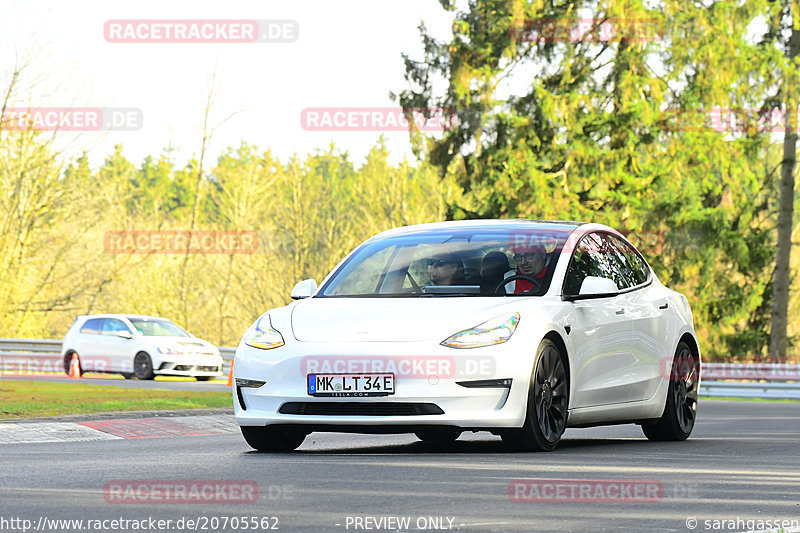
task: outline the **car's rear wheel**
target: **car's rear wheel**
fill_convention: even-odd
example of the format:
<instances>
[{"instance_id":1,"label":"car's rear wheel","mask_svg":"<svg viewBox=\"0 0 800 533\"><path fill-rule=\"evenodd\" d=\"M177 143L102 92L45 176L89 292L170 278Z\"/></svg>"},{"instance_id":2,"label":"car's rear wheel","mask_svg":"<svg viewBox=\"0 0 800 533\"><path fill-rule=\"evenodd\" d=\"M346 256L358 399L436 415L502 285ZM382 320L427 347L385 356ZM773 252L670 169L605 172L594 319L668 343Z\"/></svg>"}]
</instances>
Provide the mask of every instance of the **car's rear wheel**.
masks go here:
<instances>
[{"instance_id":1,"label":"car's rear wheel","mask_svg":"<svg viewBox=\"0 0 800 533\"><path fill-rule=\"evenodd\" d=\"M660 419L654 423L641 425L643 432L648 439L654 441L678 441L687 439L692 432L696 417L698 401L698 387L700 372L700 361L691 351L687 343L681 341L678 345L671 369L665 409Z\"/></svg>"},{"instance_id":2,"label":"car's rear wheel","mask_svg":"<svg viewBox=\"0 0 800 533\"><path fill-rule=\"evenodd\" d=\"M196 380L199 381L208 381L212 379L212 376L196 376Z\"/></svg>"},{"instance_id":3,"label":"car's rear wheel","mask_svg":"<svg viewBox=\"0 0 800 533\"><path fill-rule=\"evenodd\" d=\"M294 429L281 427L275 428L267 426L265 427L255 426L241 426L240 428L247 443L253 448L259 451L292 451L301 445L307 435L302 431Z\"/></svg>"},{"instance_id":4,"label":"car's rear wheel","mask_svg":"<svg viewBox=\"0 0 800 533\"><path fill-rule=\"evenodd\" d=\"M135 376L135 374L131 373L121 373L122 376L126 379L133 379Z\"/></svg>"},{"instance_id":5,"label":"car's rear wheel","mask_svg":"<svg viewBox=\"0 0 800 533\"><path fill-rule=\"evenodd\" d=\"M452 442L458 439L462 432L456 429L451 429L434 428L430 429L425 429L415 432L416 437L423 442L440 443L447 443Z\"/></svg>"},{"instance_id":6,"label":"car's rear wheel","mask_svg":"<svg viewBox=\"0 0 800 533\"><path fill-rule=\"evenodd\" d=\"M136 377L141 380L152 380L155 376L153 369L152 361L149 355L143 352L140 352L136 354L134 361L134 372Z\"/></svg>"},{"instance_id":7,"label":"car's rear wheel","mask_svg":"<svg viewBox=\"0 0 800 533\"><path fill-rule=\"evenodd\" d=\"M539 346L536 359L529 386L526 417L522 428L502 433L503 441L515 449L522 451L551 451L557 447L566 428L569 391L567 373L560 350L552 340L544 339Z\"/></svg>"}]
</instances>

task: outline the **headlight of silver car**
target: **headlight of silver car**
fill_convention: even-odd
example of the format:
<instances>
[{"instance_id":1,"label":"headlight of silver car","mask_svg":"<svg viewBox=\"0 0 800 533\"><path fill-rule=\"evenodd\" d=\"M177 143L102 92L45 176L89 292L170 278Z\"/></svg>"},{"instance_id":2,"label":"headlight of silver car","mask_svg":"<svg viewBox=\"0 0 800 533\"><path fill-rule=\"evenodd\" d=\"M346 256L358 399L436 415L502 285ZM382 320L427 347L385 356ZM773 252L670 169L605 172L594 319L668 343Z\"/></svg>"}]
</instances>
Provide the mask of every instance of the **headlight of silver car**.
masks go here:
<instances>
[{"instance_id":1,"label":"headlight of silver car","mask_svg":"<svg viewBox=\"0 0 800 533\"><path fill-rule=\"evenodd\" d=\"M254 328L247 334L244 340L245 344L257 348L266 350L276 348L284 345L284 340L280 332L272 328L270 319L268 314L264 314L256 323Z\"/></svg>"},{"instance_id":2,"label":"headlight of silver car","mask_svg":"<svg viewBox=\"0 0 800 533\"><path fill-rule=\"evenodd\" d=\"M520 320L520 314L515 312L509 315L502 315L489 320L473 328L461 331L451 336L442 342L442 345L455 348L473 348L493 345L506 342L513 334Z\"/></svg>"}]
</instances>

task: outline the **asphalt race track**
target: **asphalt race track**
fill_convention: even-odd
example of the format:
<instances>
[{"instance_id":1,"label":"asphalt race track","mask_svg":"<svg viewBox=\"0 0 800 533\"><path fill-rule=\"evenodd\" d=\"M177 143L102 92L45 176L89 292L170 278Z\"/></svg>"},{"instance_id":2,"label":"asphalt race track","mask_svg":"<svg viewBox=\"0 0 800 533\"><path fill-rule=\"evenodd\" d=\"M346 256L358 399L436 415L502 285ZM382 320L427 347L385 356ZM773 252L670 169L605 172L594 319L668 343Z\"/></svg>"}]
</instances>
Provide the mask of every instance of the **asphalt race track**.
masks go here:
<instances>
[{"instance_id":1,"label":"asphalt race track","mask_svg":"<svg viewBox=\"0 0 800 533\"><path fill-rule=\"evenodd\" d=\"M77 531L49 522L54 519L103 520L152 520L136 531L187 531L187 520L197 520L192 531L253 531L250 517L277 517L259 522L258 532L277 526L279 531L431 531L438 527L469 531L566 531L589 532L620 531L745 531L758 528L758 520L800 520L800 403L704 401L692 439L679 443L651 443L644 439L637 425L568 430L559 450L549 454L506 453L498 439L486 433L468 434L449 447L423 444L410 435L369 436L338 434L312 434L297 452L282 454L253 453L227 419L225 433L213 435L0 445L0 531L22 531L20 521L13 523L9 519L31 520L30 528L49 531ZM135 493L143 485L155 492L159 481L174 489L174 484L216 486L201 503L168 503L163 492ZM525 501L512 501L514 480L529 480L519 495ZM659 489L655 497L648 500L635 490L639 484ZM253 496L244 502L238 492L219 490L221 480ZM571 496L569 486L588 486L592 491ZM158 520L173 520L169 528L150 527ZM409 523L391 521L389 517L407 518ZM229 516L226 528L220 520ZM612 501L593 501L601 496Z\"/></svg>"}]
</instances>

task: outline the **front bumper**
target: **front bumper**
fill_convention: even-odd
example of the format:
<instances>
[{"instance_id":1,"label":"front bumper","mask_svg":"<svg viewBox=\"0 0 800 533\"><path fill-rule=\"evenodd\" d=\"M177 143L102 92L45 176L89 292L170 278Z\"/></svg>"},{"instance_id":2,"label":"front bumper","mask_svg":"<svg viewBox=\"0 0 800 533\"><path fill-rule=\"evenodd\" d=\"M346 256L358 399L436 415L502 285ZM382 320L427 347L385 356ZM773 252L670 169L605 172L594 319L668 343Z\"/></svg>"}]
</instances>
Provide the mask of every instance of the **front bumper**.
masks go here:
<instances>
[{"instance_id":1,"label":"front bumper","mask_svg":"<svg viewBox=\"0 0 800 533\"><path fill-rule=\"evenodd\" d=\"M294 342L273 350L261 350L242 344L237 349L234 366L234 378L265 381L259 388L234 386L233 401L237 422L243 426L286 424L303 426L309 430L381 432L405 432L420 426L447 426L468 429L496 429L521 427L526 413L528 388L533 358L511 340L505 344L481 348L460 350L429 343L332 343ZM307 373L324 372L326 368L338 372L395 370L395 394L381 397L313 397L307 392ZM510 380L510 386L466 387L458 383L500 379Z\"/></svg>"},{"instance_id":2,"label":"front bumper","mask_svg":"<svg viewBox=\"0 0 800 533\"><path fill-rule=\"evenodd\" d=\"M154 371L155 375L189 376L187 377L208 377L223 376L222 370L223 362L221 358L207 355L189 355L179 356L165 356Z\"/></svg>"}]
</instances>

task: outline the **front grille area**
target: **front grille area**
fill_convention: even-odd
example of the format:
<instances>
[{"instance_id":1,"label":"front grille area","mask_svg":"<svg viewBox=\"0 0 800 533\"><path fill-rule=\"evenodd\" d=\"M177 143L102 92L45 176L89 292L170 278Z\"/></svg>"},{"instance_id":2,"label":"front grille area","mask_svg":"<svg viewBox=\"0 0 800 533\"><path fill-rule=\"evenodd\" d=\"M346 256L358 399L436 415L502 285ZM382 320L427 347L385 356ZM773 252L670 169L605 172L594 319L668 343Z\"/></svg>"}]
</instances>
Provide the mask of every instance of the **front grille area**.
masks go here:
<instances>
[{"instance_id":1,"label":"front grille area","mask_svg":"<svg viewBox=\"0 0 800 533\"><path fill-rule=\"evenodd\" d=\"M176 365L173 370L178 371L195 371L212 372L216 372L222 370L217 366L202 366L180 365Z\"/></svg>"},{"instance_id":2,"label":"front grille area","mask_svg":"<svg viewBox=\"0 0 800 533\"><path fill-rule=\"evenodd\" d=\"M287 402L282 405L278 412L282 414L328 416L404 416L427 415L439 415L444 414L441 408L432 403L372 402Z\"/></svg>"}]
</instances>

